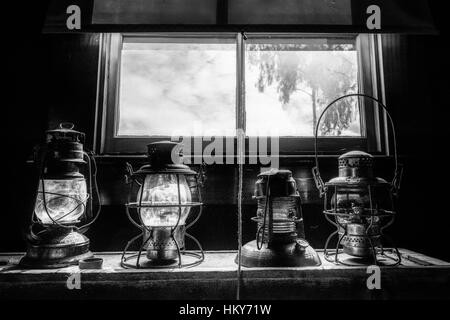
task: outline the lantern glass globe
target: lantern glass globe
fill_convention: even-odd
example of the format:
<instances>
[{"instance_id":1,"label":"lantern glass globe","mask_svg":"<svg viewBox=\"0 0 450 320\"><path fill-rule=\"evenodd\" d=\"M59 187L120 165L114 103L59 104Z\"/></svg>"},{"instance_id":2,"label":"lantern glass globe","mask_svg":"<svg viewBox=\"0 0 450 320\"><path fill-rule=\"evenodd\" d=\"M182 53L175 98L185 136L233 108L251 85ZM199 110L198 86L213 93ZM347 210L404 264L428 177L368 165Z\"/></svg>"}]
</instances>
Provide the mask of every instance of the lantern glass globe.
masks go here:
<instances>
[{"instance_id":1,"label":"lantern glass globe","mask_svg":"<svg viewBox=\"0 0 450 320\"><path fill-rule=\"evenodd\" d=\"M46 225L50 225L56 222L59 224L70 224L77 223L82 215L84 214L86 202L88 198L86 180L83 178L78 178L74 179L48 179L40 180L35 207L35 214L42 224Z\"/></svg>"},{"instance_id":2,"label":"lantern glass globe","mask_svg":"<svg viewBox=\"0 0 450 320\"><path fill-rule=\"evenodd\" d=\"M192 200L192 196L188 184L184 175L178 175L178 180L176 174L148 174L145 178L144 182L140 188L137 197L137 202L144 206L140 211L141 219L145 226L150 227L174 227L177 225L184 225L188 216L190 211L190 207L178 207L179 204L189 204ZM157 207L144 207L149 205Z\"/></svg>"}]
</instances>

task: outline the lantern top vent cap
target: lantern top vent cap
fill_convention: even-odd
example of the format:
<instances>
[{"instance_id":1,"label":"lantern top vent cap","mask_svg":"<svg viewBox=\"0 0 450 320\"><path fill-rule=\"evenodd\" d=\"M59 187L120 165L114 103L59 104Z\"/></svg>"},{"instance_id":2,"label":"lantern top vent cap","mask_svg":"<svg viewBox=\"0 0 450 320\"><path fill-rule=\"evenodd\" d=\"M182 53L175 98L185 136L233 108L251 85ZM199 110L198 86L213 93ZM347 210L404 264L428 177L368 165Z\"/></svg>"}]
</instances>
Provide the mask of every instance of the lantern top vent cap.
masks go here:
<instances>
[{"instance_id":1,"label":"lantern top vent cap","mask_svg":"<svg viewBox=\"0 0 450 320\"><path fill-rule=\"evenodd\" d=\"M339 159L357 158L366 158L373 159L373 156L370 154L362 151L356 150L352 151L350 151L340 156Z\"/></svg>"},{"instance_id":2,"label":"lantern top vent cap","mask_svg":"<svg viewBox=\"0 0 450 320\"><path fill-rule=\"evenodd\" d=\"M85 134L85 133L79 131L73 130L74 126L74 124L69 122L62 122L64 123L60 123L56 129L47 130L46 132L48 137L47 141L51 141L54 138L69 138L73 140L75 141L73 142L84 142Z\"/></svg>"},{"instance_id":3,"label":"lantern top vent cap","mask_svg":"<svg viewBox=\"0 0 450 320\"><path fill-rule=\"evenodd\" d=\"M359 167L366 167L370 168L373 167L373 157L371 154L361 151L351 151L341 155L338 159L339 166L340 168Z\"/></svg>"},{"instance_id":4,"label":"lantern top vent cap","mask_svg":"<svg viewBox=\"0 0 450 320\"><path fill-rule=\"evenodd\" d=\"M190 169L187 165L183 164L183 144L170 141L157 141L159 142L154 142L147 145L148 153L148 158L149 164L145 165L135 172L136 175L150 174L163 173L168 174L172 173L175 174L196 175L196 172Z\"/></svg>"},{"instance_id":5,"label":"lantern top vent cap","mask_svg":"<svg viewBox=\"0 0 450 320\"><path fill-rule=\"evenodd\" d=\"M292 176L292 172L289 170L281 170L273 168L269 170L259 174L255 186L254 198L256 199L265 197L269 194L267 188L271 189L270 190L270 196L275 197L298 197L299 195L297 190L296 183Z\"/></svg>"},{"instance_id":6,"label":"lantern top vent cap","mask_svg":"<svg viewBox=\"0 0 450 320\"><path fill-rule=\"evenodd\" d=\"M292 173L290 170L280 169L275 169L273 168L269 170L258 174L258 177L262 177L275 176L279 178L288 178L292 177Z\"/></svg>"},{"instance_id":7,"label":"lantern top vent cap","mask_svg":"<svg viewBox=\"0 0 450 320\"><path fill-rule=\"evenodd\" d=\"M150 163L154 165L169 164L181 164L183 161L183 144L170 141L157 141L159 142L154 142L147 145L147 150L150 161Z\"/></svg>"}]
</instances>

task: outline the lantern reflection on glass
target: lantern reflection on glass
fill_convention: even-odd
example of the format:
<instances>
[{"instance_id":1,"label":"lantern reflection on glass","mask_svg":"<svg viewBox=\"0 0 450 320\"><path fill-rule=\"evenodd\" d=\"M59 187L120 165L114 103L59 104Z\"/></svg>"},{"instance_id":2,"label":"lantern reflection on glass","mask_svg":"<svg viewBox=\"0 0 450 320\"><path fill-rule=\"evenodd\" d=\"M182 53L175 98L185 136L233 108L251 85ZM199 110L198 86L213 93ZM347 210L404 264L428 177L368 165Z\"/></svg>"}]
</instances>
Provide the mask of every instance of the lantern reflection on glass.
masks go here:
<instances>
[{"instance_id":1,"label":"lantern reflection on glass","mask_svg":"<svg viewBox=\"0 0 450 320\"><path fill-rule=\"evenodd\" d=\"M95 217L93 217L93 202L91 196L95 191L98 197L95 160L83 148L85 134L74 130L72 124L62 123L58 129L47 131L47 144L36 153L36 163L41 167L35 206L29 231L27 254L21 261L21 265L25 267L52 268L64 267L70 265L77 264L79 260L91 257L93 253L89 251L89 239L83 234L96 219L100 211L100 202L98 198L98 209ZM80 170L88 171L89 185Z\"/></svg>"},{"instance_id":2,"label":"lantern reflection on glass","mask_svg":"<svg viewBox=\"0 0 450 320\"><path fill-rule=\"evenodd\" d=\"M196 172L192 170L187 166L182 164L182 148L180 144L167 141L162 141L149 144L148 148L149 164L142 167L136 172L128 165L130 183L129 200L126 205L127 215L131 222L141 230L140 234L129 242L125 248L122 257L122 266L138 268L143 267L166 267L176 265L180 267L197 265L203 261L204 255L200 243L185 231L199 219L202 207L200 190ZM127 256L128 247L141 237L142 241L138 253ZM185 237L189 238L195 242L200 252L185 251ZM192 211L197 211L197 216L186 226L186 222ZM145 249L148 261L144 264L140 263L141 253ZM138 216L137 222L131 215L132 212L136 212ZM127 262L134 259L136 260L134 264ZM175 159L171 159L173 152Z\"/></svg>"},{"instance_id":3,"label":"lantern reflection on glass","mask_svg":"<svg viewBox=\"0 0 450 320\"><path fill-rule=\"evenodd\" d=\"M385 106L373 97L360 94L349 94L333 101L324 109L318 120L315 133L316 166L313 171L317 186L324 199L324 217L338 229L326 239L324 255L328 261L349 265L358 264L383 264L396 265L400 263L401 259L398 249L389 241L393 248L383 248L383 242L390 239L382 232L393 223L396 213L394 207L394 197L399 187L401 171L397 162L397 157L395 135L392 119ZM384 179L374 176L373 167L373 156L365 152L359 151L351 151L339 156L339 176L332 179L326 183L323 182L318 169L317 137L320 121L323 116L332 105L342 99L355 96L368 98L377 102L386 112L392 126L394 142L395 171L393 180L390 184ZM331 254L328 248L329 243L333 237L337 237L335 251Z\"/></svg>"}]
</instances>

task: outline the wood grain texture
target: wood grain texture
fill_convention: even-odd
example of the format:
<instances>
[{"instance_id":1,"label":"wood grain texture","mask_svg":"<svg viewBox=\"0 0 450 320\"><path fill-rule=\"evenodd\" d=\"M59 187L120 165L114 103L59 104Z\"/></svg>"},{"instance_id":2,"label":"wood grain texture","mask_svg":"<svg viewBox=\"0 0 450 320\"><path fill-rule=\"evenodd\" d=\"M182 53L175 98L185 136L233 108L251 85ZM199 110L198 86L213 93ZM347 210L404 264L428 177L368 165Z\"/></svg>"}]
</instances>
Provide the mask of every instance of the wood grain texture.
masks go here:
<instances>
[{"instance_id":1,"label":"wood grain texture","mask_svg":"<svg viewBox=\"0 0 450 320\"><path fill-rule=\"evenodd\" d=\"M150 269L124 269L119 266L120 257L119 253L98 253L97 256L104 258L104 268L100 270L79 270L77 266L53 270L19 270L15 265L21 254L0 255L1 259L10 260L10 264L0 267L0 299L11 298L30 298L45 299L49 298L68 299L222 299L234 299L237 282L236 277L237 266L234 262L235 252L229 251L207 252L204 263L189 269L164 269L160 270ZM338 266L324 260L321 252L322 266L303 268L243 268L242 297L246 299L421 299L450 298L450 264L440 260L429 257L407 250L401 249L402 254L412 256L433 264L426 267L405 259L400 267L381 267L381 290L368 290L366 284L368 275L365 266L352 267ZM81 272L81 290L68 290L66 286L67 279L71 274Z\"/></svg>"},{"instance_id":2,"label":"wood grain texture","mask_svg":"<svg viewBox=\"0 0 450 320\"><path fill-rule=\"evenodd\" d=\"M94 2L92 22L95 24L203 24L207 25L216 23L216 1L206 0L191 0L187 1L181 0L129 0L125 1L117 0L100 0Z\"/></svg>"}]
</instances>

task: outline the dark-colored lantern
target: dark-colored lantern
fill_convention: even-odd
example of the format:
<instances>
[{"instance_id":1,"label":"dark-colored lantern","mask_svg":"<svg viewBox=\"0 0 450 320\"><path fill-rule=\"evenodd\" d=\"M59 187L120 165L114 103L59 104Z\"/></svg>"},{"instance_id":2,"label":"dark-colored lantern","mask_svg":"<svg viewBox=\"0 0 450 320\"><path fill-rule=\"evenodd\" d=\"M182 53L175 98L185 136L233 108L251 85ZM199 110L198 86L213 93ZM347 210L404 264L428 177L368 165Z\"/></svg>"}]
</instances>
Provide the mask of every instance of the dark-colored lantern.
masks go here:
<instances>
[{"instance_id":1,"label":"dark-colored lantern","mask_svg":"<svg viewBox=\"0 0 450 320\"><path fill-rule=\"evenodd\" d=\"M192 236L186 232L200 217L202 210L200 186L197 173L182 163L183 156L182 145L168 141L163 141L148 144L148 163L134 173L130 164L128 167L128 175L130 188L126 208L128 218L141 231L139 235L131 240L124 249L122 260L122 266L135 268L146 267L166 267L175 266L182 267L198 265L204 260L204 254L200 243ZM189 238L197 245L198 251L186 251L185 246L185 237ZM128 254L127 252L131 244L139 239L143 239L136 254ZM142 251L146 252L146 260L141 262ZM138 216L135 218L131 217L134 212ZM191 216L196 217L188 223Z\"/></svg>"},{"instance_id":2,"label":"dark-colored lantern","mask_svg":"<svg viewBox=\"0 0 450 320\"><path fill-rule=\"evenodd\" d=\"M313 170L317 185L324 200L324 215L329 222L336 226L337 230L330 235L326 241L324 254L326 259L333 262L350 265L357 264L378 264L395 265L400 263L401 259L397 249L383 231L393 223L396 213L394 207L394 197L398 189L401 172L398 168L395 137L395 131L393 132L395 153L395 172L393 181L389 183L384 179L374 176L374 157L366 152L358 151L350 151L338 157L339 169L339 176L323 183L318 167L317 146L317 134L320 121L325 112L336 102L347 97L360 96L372 99L379 103L386 111L393 130L393 122L385 106L373 97L360 94L350 94L339 98L332 102L323 110L316 127L316 166ZM334 252L330 252L328 246L333 237L338 237ZM382 246L387 241L392 247L387 249Z\"/></svg>"},{"instance_id":3,"label":"dark-colored lantern","mask_svg":"<svg viewBox=\"0 0 450 320\"><path fill-rule=\"evenodd\" d=\"M299 193L290 170L272 170L259 174L255 187L254 198L257 202L257 216L251 219L257 223L256 239L244 245L241 251L241 264L246 267L293 267L316 266L321 264L319 256L304 238L304 232ZM238 256L235 261L238 262Z\"/></svg>"},{"instance_id":4,"label":"dark-colored lantern","mask_svg":"<svg viewBox=\"0 0 450 320\"><path fill-rule=\"evenodd\" d=\"M85 137L84 133L73 130L73 123L61 123L57 129L47 131L46 145L38 148L35 154L35 161L40 170L38 189L30 230L27 239L27 253L20 263L22 267L37 268L57 268L77 264L80 259L90 258L92 254L89 250L89 239L83 234L96 219L100 211L100 202L96 179L96 167L94 157L83 149ZM95 216L93 210L93 198L94 192L97 196L98 206ZM82 172L87 175L87 181L85 176Z\"/></svg>"}]
</instances>

